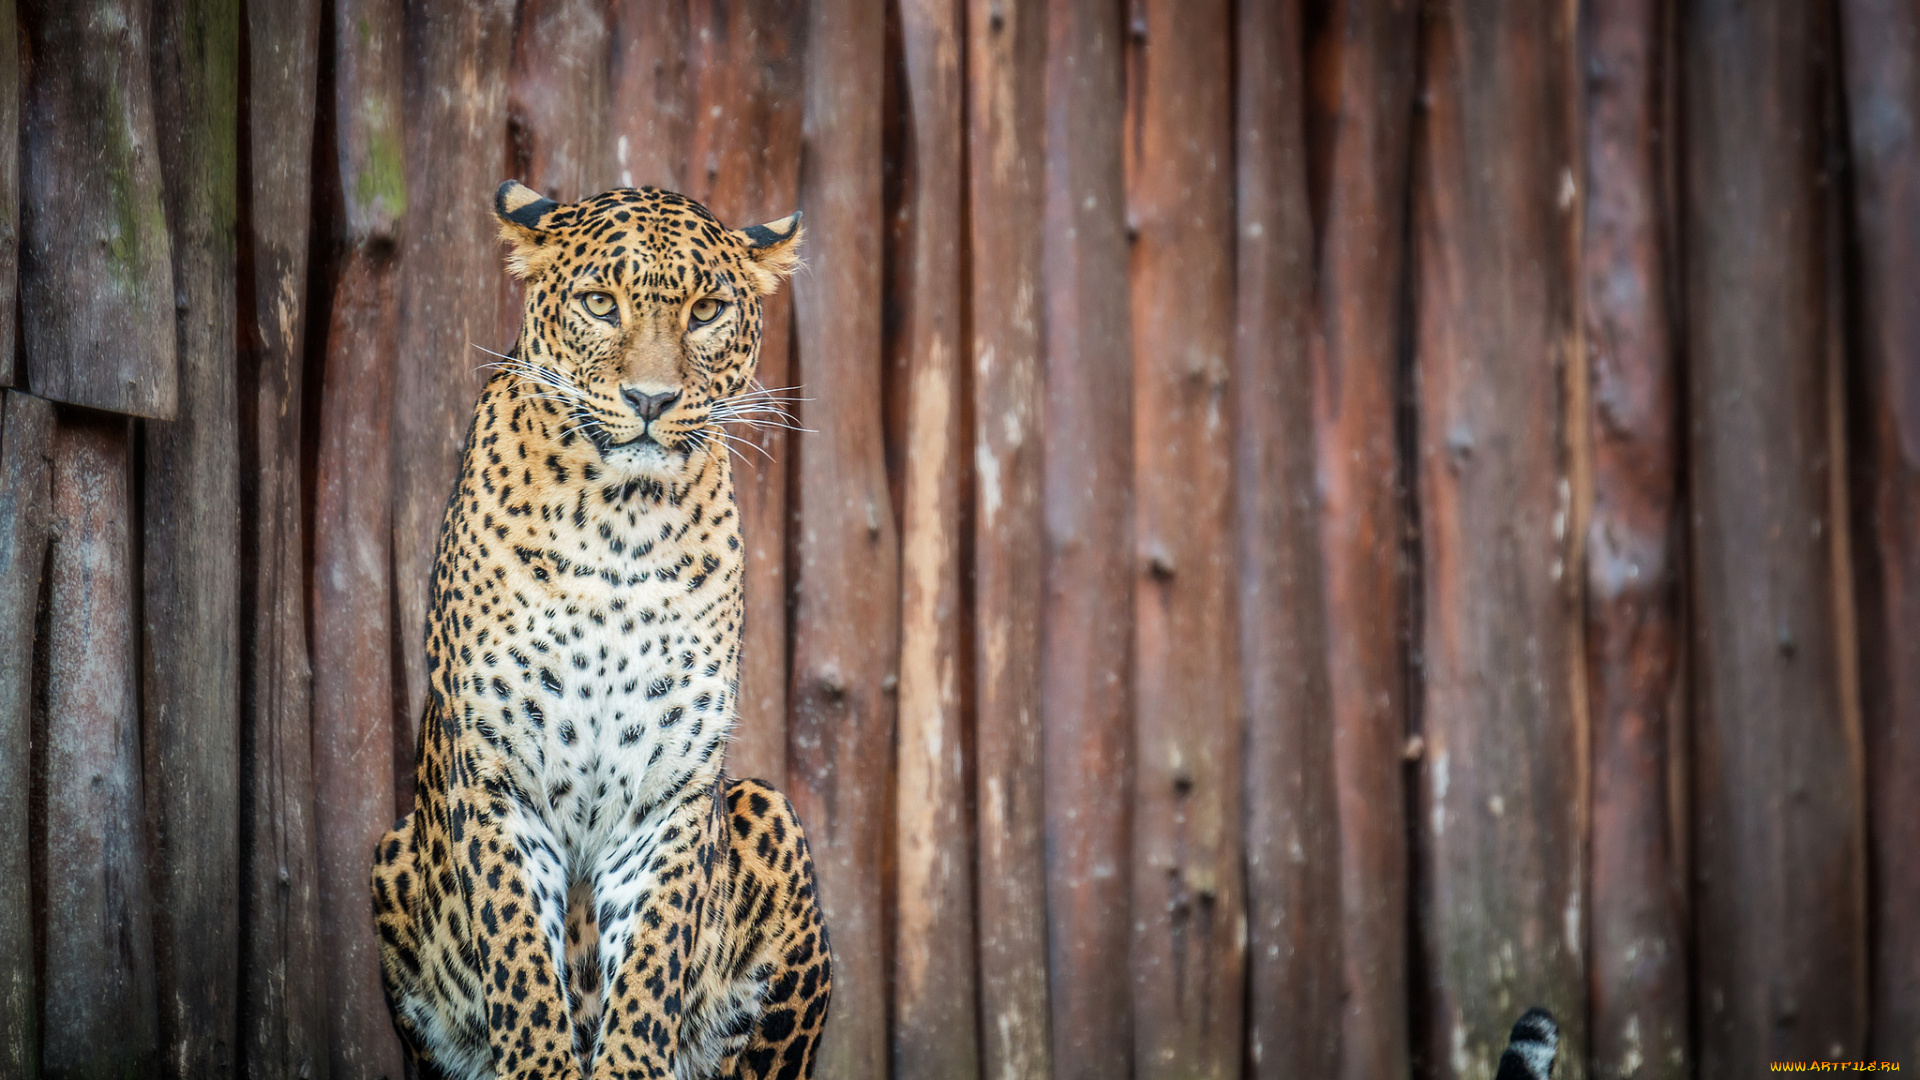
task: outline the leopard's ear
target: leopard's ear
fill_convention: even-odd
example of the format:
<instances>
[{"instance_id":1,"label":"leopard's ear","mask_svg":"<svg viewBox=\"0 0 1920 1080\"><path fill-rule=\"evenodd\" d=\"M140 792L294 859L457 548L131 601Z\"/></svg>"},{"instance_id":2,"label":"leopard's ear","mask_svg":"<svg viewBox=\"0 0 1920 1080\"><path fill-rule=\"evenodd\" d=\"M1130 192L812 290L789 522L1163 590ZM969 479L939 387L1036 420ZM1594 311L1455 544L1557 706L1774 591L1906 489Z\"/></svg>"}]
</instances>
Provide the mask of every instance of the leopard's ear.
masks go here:
<instances>
[{"instance_id":1,"label":"leopard's ear","mask_svg":"<svg viewBox=\"0 0 1920 1080\"><path fill-rule=\"evenodd\" d=\"M749 251L749 265L757 292L763 295L773 292L782 280L800 267L799 250L805 233L801 225L802 214L797 210L788 216L765 224L750 226L734 232Z\"/></svg>"},{"instance_id":2,"label":"leopard's ear","mask_svg":"<svg viewBox=\"0 0 1920 1080\"><path fill-rule=\"evenodd\" d=\"M494 210L500 222L500 239L509 245L507 268L512 275L522 280L538 275L549 259L552 234L543 227L550 214L560 205L513 179L502 183L495 192Z\"/></svg>"}]
</instances>

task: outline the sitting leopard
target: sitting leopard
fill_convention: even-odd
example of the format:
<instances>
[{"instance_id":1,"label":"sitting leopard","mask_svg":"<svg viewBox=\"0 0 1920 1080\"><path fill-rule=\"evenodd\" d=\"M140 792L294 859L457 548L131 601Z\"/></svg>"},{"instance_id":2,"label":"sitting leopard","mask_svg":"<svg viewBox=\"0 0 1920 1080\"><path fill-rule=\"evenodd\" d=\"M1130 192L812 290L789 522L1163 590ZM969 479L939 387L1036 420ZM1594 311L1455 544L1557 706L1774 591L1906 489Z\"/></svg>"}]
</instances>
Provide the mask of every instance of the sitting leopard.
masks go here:
<instances>
[{"instance_id":1,"label":"sitting leopard","mask_svg":"<svg viewBox=\"0 0 1920 1080\"><path fill-rule=\"evenodd\" d=\"M384 982L396 1027L420 1078L810 1077L828 1005L832 966L806 842L789 802L765 783L726 778L721 763L737 694L743 552L723 420L752 410L763 300L798 263L799 215L731 232L698 203L665 191L620 189L562 206L511 180L494 195L510 271L526 285L521 337L481 394L439 540L427 626L430 697L421 725L415 809L379 842L371 879Z\"/></svg>"}]
</instances>

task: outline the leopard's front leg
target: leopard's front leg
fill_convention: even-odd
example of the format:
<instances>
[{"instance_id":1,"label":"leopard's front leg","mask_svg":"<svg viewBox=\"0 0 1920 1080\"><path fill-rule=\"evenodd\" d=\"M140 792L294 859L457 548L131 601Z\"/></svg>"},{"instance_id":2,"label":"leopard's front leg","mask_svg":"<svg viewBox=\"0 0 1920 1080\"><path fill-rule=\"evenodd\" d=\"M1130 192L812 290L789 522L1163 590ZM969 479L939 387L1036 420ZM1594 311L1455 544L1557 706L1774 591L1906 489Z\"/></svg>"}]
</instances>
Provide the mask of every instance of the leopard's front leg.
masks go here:
<instances>
[{"instance_id":1,"label":"leopard's front leg","mask_svg":"<svg viewBox=\"0 0 1920 1080\"><path fill-rule=\"evenodd\" d=\"M716 798L712 781L689 783L675 800L658 811L659 827L638 829L601 859L594 875L606 996L598 1051L592 1066L592 1080L661 1080L687 1074L681 1028L687 1007L695 944L705 915L716 840L721 826L715 815Z\"/></svg>"},{"instance_id":2,"label":"leopard's front leg","mask_svg":"<svg viewBox=\"0 0 1920 1080\"><path fill-rule=\"evenodd\" d=\"M566 892L564 870L550 832L501 771L486 769L482 750L468 758L471 763L451 793L450 834L482 989L493 1068L498 1080L578 1080L582 1072L574 1051L562 964Z\"/></svg>"}]
</instances>

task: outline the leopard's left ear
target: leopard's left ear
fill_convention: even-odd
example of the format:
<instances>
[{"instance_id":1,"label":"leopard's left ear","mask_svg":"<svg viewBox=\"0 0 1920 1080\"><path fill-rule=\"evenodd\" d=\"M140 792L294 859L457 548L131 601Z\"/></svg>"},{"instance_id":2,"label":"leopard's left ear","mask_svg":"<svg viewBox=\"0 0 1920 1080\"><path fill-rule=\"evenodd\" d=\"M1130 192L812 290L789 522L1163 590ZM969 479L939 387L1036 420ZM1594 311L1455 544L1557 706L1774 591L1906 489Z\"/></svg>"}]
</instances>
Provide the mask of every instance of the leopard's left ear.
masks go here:
<instances>
[{"instance_id":1,"label":"leopard's left ear","mask_svg":"<svg viewBox=\"0 0 1920 1080\"><path fill-rule=\"evenodd\" d=\"M762 295L772 293L782 280L800 267L799 251L804 235L799 210L786 217L760 225L749 226L734 233L748 249L755 290Z\"/></svg>"},{"instance_id":2,"label":"leopard's left ear","mask_svg":"<svg viewBox=\"0 0 1920 1080\"><path fill-rule=\"evenodd\" d=\"M514 277L524 280L538 274L548 262L547 249L553 235L542 226L559 204L515 180L507 180L497 188L493 208L500 223L500 238L511 247L507 257L507 268Z\"/></svg>"}]
</instances>

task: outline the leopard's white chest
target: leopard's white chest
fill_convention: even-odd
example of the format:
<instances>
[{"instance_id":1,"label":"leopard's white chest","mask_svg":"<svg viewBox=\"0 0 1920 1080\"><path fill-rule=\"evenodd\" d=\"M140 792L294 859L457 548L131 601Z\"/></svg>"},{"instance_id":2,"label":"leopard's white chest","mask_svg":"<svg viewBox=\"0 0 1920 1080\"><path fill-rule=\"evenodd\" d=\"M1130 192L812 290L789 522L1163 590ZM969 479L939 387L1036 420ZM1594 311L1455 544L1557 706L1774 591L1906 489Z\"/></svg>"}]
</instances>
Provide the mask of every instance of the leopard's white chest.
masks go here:
<instances>
[{"instance_id":1,"label":"leopard's white chest","mask_svg":"<svg viewBox=\"0 0 1920 1080\"><path fill-rule=\"evenodd\" d=\"M692 583L681 554L666 550L635 561L579 560L545 580L508 590L516 608L504 621L492 673L474 688L494 717L487 726L509 746L513 772L529 809L539 816L570 879L590 874L598 859L641 825L645 815L697 777L713 775L732 723L737 665L738 589L733 579Z\"/></svg>"}]
</instances>

